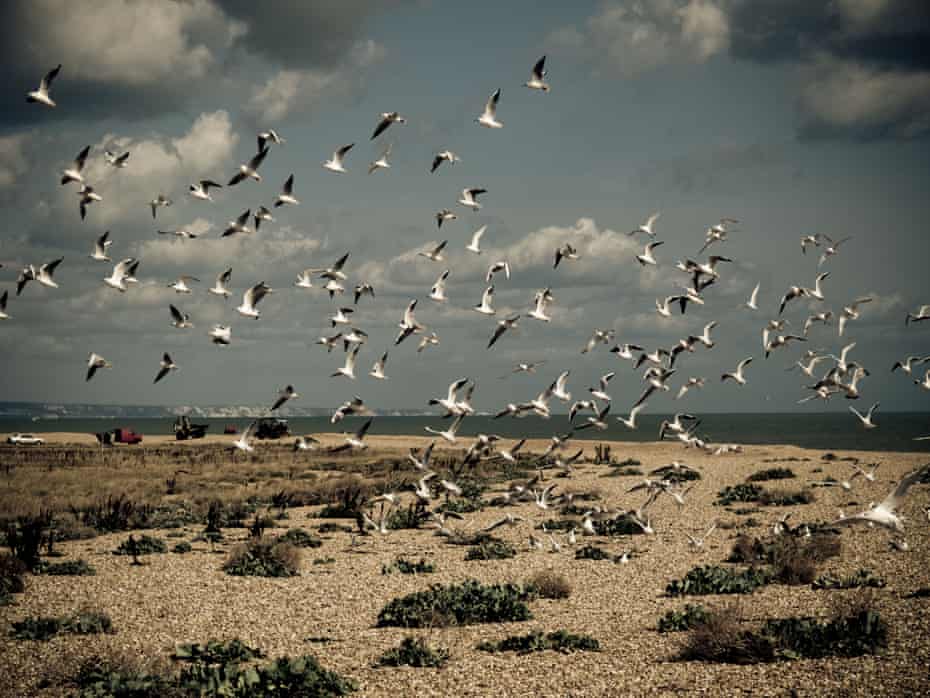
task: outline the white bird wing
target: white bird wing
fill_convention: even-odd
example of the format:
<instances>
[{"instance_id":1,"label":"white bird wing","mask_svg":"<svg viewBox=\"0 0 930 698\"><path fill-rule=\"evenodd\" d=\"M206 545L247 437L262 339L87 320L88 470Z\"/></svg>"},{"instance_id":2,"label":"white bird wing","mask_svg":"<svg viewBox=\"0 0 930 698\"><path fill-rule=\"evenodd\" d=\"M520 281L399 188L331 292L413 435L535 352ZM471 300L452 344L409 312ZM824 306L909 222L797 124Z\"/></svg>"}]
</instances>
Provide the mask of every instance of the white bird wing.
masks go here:
<instances>
[{"instance_id":1,"label":"white bird wing","mask_svg":"<svg viewBox=\"0 0 930 698\"><path fill-rule=\"evenodd\" d=\"M882 501L881 506L891 511L896 511L902 503L904 497L911 486L921 480L930 470L930 463L921 467L907 475L899 481L892 492Z\"/></svg>"},{"instance_id":2,"label":"white bird wing","mask_svg":"<svg viewBox=\"0 0 930 698\"><path fill-rule=\"evenodd\" d=\"M486 231L487 225L484 225L474 232L471 240L470 247L478 248L481 238L485 231Z\"/></svg>"},{"instance_id":3,"label":"white bird wing","mask_svg":"<svg viewBox=\"0 0 930 698\"><path fill-rule=\"evenodd\" d=\"M485 109L485 114L494 117L496 114L496 108L500 97L501 91L499 87L489 98L486 104Z\"/></svg>"}]
</instances>

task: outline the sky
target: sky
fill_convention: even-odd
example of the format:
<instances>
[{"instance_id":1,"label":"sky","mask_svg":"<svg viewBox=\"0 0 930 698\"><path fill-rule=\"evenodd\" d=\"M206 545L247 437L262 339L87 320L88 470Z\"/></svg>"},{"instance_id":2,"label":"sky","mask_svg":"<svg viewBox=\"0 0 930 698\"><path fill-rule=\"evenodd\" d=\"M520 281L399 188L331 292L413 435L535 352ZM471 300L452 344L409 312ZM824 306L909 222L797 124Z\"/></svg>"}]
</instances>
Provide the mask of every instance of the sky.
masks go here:
<instances>
[{"instance_id":1,"label":"sky","mask_svg":"<svg viewBox=\"0 0 930 698\"><path fill-rule=\"evenodd\" d=\"M851 356L869 369L858 407L925 411L930 395L890 365L909 354L930 355L930 322L904 327L905 314L929 302L927 222L930 218L930 4L900 0L649 0L579 3L301 2L99 0L89 6L55 0L30 0L0 6L0 204L4 225L0 247L0 288L11 292L0 339L4 362L0 400L178 405L261 404L292 383L306 406L334 406L357 393L378 409L423 407L457 377L476 381L475 407L490 410L532 398L565 369L576 398L612 370L613 412L624 415L641 391L641 373L600 346L584 356L579 352L595 328L615 330L617 342L669 348L713 319L715 346L680 358L669 392L650 398L646 412L847 410L843 397L797 405L811 379L786 370L807 348L835 353L854 340ZM808 314L829 309L836 315L857 297L873 297L841 338L834 323L763 359L760 333L790 285L813 286L819 250L801 254L800 238L811 232L850 238L824 265L826 301L796 300L784 312L798 334ZM327 265L348 251L347 288L369 281L377 296L360 300L352 320L370 335L359 355L357 381L330 377L344 357L313 343L333 333L327 317L353 298L293 287L298 271ZM729 257L701 306L664 320L655 313L655 300L678 293L688 278L673 265L698 254L706 229L724 216L740 220L711 251ZM224 183L256 152L256 133L270 127L285 137L260 167L262 179L216 190L212 204L187 196L188 184L205 177ZM300 205L278 208L257 233L220 238L228 220L273 200L292 172ZM138 258L140 284L123 294L103 286L113 265L88 258L95 238L109 229L113 259ZM86 144L92 147L83 175L103 197L80 219L76 184L59 185L60 172ZM416 297L418 318L441 342L418 354L416 338L392 345L403 310ZM16 297L19 269L62 257L55 290L31 283ZM641 270L635 259L646 239L628 234L656 210L657 266ZM512 279L494 278L496 317L475 314L490 263L508 260ZM273 288L256 321L235 313L243 290L262 280ZM55 110L24 101L44 73L61 62L63 68L52 88ZM549 286L555 298L550 324L527 318L535 292ZM474 123L489 95L500 87L499 130ZM546 55L548 94L522 86L541 55ZM521 312L518 330L485 349L499 318ZM750 355L747 386L720 383L720 375ZM344 175L320 167L337 147L352 142ZM229 265L234 296L226 301L205 291ZM487 188L477 213L455 204L462 188ZM380 113L397 110L407 121L369 140ZM216 322L232 326L232 345L213 346L206 333ZM160 356L167 350L181 369L153 386ZM90 351L114 364L87 382L83 376ZM198 277L192 295L178 295L166 286L182 273ZM448 268L447 303L429 301L430 286ZM552 269L553 251L568 241L581 257ZM390 142L392 169L367 175L367 167ZM434 263L416 253L447 238L446 261ZM706 387L674 400L679 385L690 376L708 378ZM428 172L434 153L452 149L462 161ZM519 361L544 361L537 374L503 377ZM192 316L193 330L171 327L170 303ZM388 381L375 381L366 372L386 349ZM103 158L105 150L131 153L126 169L114 169ZM174 201L153 220L147 203L161 192ZM485 225L481 256L464 250L476 228ZM202 233L191 241L156 233L180 227ZM459 216L437 229L434 214L445 207ZM760 282L759 311L740 307Z\"/></svg>"}]
</instances>

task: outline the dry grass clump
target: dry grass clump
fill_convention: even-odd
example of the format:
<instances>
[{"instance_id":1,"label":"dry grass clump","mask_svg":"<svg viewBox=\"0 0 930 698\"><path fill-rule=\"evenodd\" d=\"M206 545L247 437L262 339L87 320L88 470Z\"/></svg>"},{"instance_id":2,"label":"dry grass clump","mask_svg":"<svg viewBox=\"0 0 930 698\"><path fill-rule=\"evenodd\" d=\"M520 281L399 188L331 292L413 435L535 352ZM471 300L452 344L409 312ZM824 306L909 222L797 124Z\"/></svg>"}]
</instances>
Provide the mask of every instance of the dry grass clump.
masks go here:
<instances>
[{"instance_id":1,"label":"dry grass clump","mask_svg":"<svg viewBox=\"0 0 930 698\"><path fill-rule=\"evenodd\" d=\"M816 579L819 566L825 561L840 554L841 544L839 537L826 534L817 534L807 538L788 536L780 536L772 546L770 557L776 581L790 585L810 584Z\"/></svg>"},{"instance_id":2,"label":"dry grass clump","mask_svg":"<svg viewBox=\"0 0 930 698\"><path fill-rule=\"evenodd\" d=\"M703 622L694 626L689 632L679 655L680 659L687 661L700 661L741 664L750 664L775 660L774 648L769 640L743 628L740 607L734 603L711 611L706 615Z\"/></svg>"},{"instance_id":3,"label":"dry grass clump","mask_svg":"<svg viewBox=\"0 0 930 698\"><path fill-rule=\"evenodd\" d=\"M228 574L239 576L286 577L296 576L299 572L301 557L300 549L290 544L270 539L258 538L237 546L232 550L222 569Z\"/></svg>"},{"instance_id":4,"label":"dry grass clump","mask_svg":"<svg viewBox=\"0 0 930 698\"><path fill-rule=\"evenodd\" d=\"M565 576L552 570L545 570L536 573L528 579L527 586L533 588L539 597L549 599L564 599L569 597L572 591L572 586Z\"/></svg>"}]
</instances>

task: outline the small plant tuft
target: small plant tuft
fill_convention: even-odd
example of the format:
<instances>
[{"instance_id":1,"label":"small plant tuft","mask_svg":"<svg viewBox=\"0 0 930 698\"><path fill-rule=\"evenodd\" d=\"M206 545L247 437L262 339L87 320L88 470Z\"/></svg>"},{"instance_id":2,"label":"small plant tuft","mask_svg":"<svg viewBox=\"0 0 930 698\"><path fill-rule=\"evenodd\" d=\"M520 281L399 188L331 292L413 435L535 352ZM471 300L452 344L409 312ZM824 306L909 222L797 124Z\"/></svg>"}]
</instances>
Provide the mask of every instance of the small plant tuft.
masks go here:
<instances>
[{"instance_id":1,"label":"small plant tuft","mask_svg":"<svg viewBox=\"0 0 930 698\"><path fill-rule=\"evenodd\" d=\"M587 545L575 551L575 559L602 560L611 559L611 555L601 548L593 545Z\"/></svg>"},{"instance_id":2,"label":"small plant tuft","mask_svg":"<svg viewBox=\"0 0 930 698\"><path fill-rule=\"evenodd\" d=\"M547 570L538 572L528 579L527 588L532 588L540 598L553 599L564 599L569 597L572 591L572 586L565 576L552 570Z\"/></svg>"},{"instance_id":3,"label":"small plant tuft","mask_svg":"<svg viewBox=\"0 0 930 698\"><path fill-rule=\"evenodd\" d=\"M378 615L377 626L420 627L444 627L452 625L465 625L529 620L532 616L525 602L533 597L532 591L512 584L496 585L483 585L474 580L447 586L433 585L426 591L413 593L388 602Z\"/></svg>"},{"instance_id":4,"label":"small plant tuft","mask_svg":"<svg viewBox=\"0 0 930 698\"><path fill-rule=\"evenodd\" d=\"M389 565L382 565L382 575L387 575L396 572L403 574L418 574L431 573L435 572L435 566L431 563L422 558L418 561L414 562L402 557L398 557Z\"/></svg>"},{"instance_id":5,"label":"small plant tuft","mask_svg":"<svg viewBox=\"0 0 930 698\"><path fill-rule=\"evenodd\" d=\"M771 574L763 568L751 568L739 571L721 567L708 565L692 568L682 580L674 580L667 585L666 593L671 596L721 594L750 594L758 587L769 583L772 579Z\"/></svg>"},{"instance_id":6,"label":"small plant tuft","mask_svg":"<svg viewBox=\"0 0 930 698\"><path fill-rule=\"evenodd\" d=\"M574 635L563 630L559 630L548 634L538 631L522 636L511 636L499 642L481 642L476 649L489 652L500 652L511 651L521 654L549 650L570 653L576 651L600 651L598 640L586 635Z\"/></svg>"},{"instance_id":7,"label":"small plant tuft","mask_svg":"<svg viewBox=\"0 0 930 698\"><path fill-rule=\"evenodd\" d=\"M242 544L233 549L223 566L223 570L228 574L238 576L283 577L291 577L299 574L300 554L299 549L292 545L274 540L262 539L252 539L248 543Z\"/></svg>"},{"instance_id":8,"label":"small plant tuft","mask_svg":"<svg viewBox=\"0 0 930 698\"><path fill-rule=\"evenodd\" d=\"M77 559L55 563L43 562L35 571L40 574L52 576L92 576L96 574L96 569L83 559Z\"/></svg>"},{"instance_id":9,"label":"small plant tuft","mask_svg":"<svg viewBox=\"0 0 930 698\"><path fill-rule=\"evenodd\" d=\"M516 556L516 550L513 545L505 541L499 540L489 540L468 549L465 560L499 560L512 558Z\"/></svg>"},{"instance_id":10,"label":"small plant tuft","mask_svg":"<svg viewBox=\"0 0 930 698\"><path fill-rule=\"evenodd\" d=\"M399 646L384 653L377 662L378 666L403 666L440 668L447 662L449 657L449 652L443 648L433 648L422 638L405 637Z\"/></svg>"},{"instance_id":11,"label":"small plant tuft","mask_svg":"<svg viewBox=\"0 0 930 698\"><path fill-rule=\"evenodd\" d=\"M287 530L284 534L278 537L278 541L292 545L301 548L318 548L322 546L322 542L319 538L300 528L292 528Z\"/></svg>"},{"instance_id":12,"label":"small plant tuft","mask_svg":"<svg viewBox=\"0 0 930 698\"><path fill-rule=\"evenodd\" d=\"M796 477L795 473L790 468L782 467L774 467L755 472L747 477L746 481L751 483L785 479L791 479Z\"/></svg>"},{"instance_id":13,"label":"small plant tuft","mask_svg":"<svg viewBox=\"0 0 930 698\"><path fill-rule=\"evenodd\" d=\"M686 631L706 622L709 614L706 608L699 604L686 604L681 610L669 610L663 617L659 619L657 628L659 633L677 632Z\"/></svg>"}]
</instances>

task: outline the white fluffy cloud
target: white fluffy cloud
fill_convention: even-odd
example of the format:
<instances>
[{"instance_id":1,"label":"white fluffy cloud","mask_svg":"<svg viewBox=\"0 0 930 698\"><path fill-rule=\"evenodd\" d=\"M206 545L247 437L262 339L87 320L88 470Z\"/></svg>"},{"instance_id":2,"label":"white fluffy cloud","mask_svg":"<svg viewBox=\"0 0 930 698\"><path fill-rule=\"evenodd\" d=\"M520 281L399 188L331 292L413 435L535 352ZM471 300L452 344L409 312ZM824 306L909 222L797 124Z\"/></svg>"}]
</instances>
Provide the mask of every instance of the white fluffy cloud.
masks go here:
<instances>
[{"instance_id":1,"label":"white fluffy cloud","mask_svg":"<svg viewBox=\"0 0 930 698\"><path fill-rule=\"evenodd\" d=\"M31 137L31 133L21 133L0 137L0 193L16 185L18 178L30 168L24 153L24 147Z\"/></svg>"}]
</instances>

